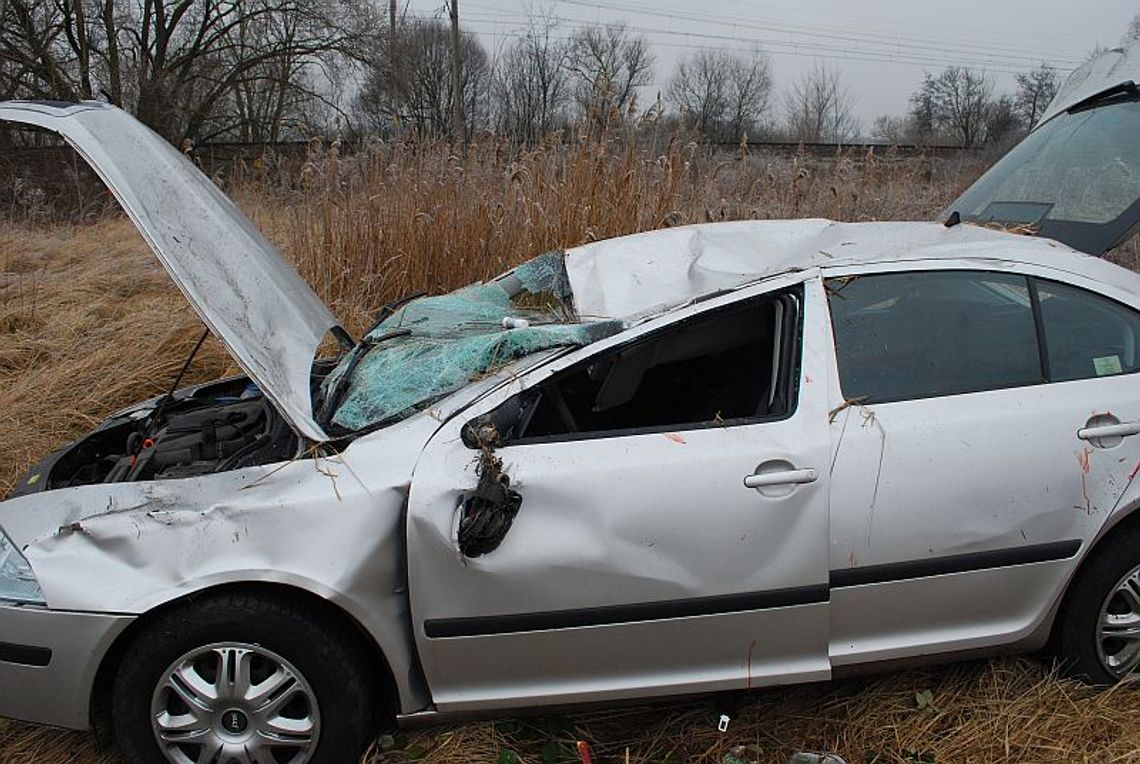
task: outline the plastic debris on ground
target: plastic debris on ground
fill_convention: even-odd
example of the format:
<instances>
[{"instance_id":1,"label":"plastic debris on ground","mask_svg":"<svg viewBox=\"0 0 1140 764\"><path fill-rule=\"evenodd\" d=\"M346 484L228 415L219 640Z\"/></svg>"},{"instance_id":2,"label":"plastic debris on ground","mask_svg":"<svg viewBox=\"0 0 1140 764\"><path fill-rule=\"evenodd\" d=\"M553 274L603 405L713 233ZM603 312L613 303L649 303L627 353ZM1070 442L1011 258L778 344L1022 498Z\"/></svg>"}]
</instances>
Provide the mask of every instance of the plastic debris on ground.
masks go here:
<instances>
[{"instance_id":1,"label":"plastic debris on ground","mask_svg":"<svg viewBox=\"0 0 1140 764\"><path fill-rule=\"evenodd\" d=\"M546 254L517 268L513 274L522 290L513 296L499 282L474 284L449 294L416 299L405 304L375 326L352 352L346 355L322 384L321 399L334 395L338 400L330 419L335 430L357 431L408 416L480 377L528 355L559 347L583 346L620 332L624 327L621 321L577 322L569 302L570 290L561 252Z\"/></svg>"},{"instance_id":2,"label":"plastic debris on ground","mask_svg":"<svg viewBox=\"0 0 1140 764\"><path fill-rule=\"evenodd\" d=\"M846 764L844 760L837 754L831 753L797 752L790 757L789 764Z\"/></svg>"}]
</instances>

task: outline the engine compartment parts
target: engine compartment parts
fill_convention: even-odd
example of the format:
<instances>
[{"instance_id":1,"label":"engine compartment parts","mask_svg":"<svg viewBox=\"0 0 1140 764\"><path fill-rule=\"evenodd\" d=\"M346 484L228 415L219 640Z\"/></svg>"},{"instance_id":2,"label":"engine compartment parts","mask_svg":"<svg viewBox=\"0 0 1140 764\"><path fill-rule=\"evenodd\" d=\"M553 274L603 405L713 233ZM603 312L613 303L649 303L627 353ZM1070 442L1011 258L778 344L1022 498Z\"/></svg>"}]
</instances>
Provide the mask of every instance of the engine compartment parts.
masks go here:
<instances>
[{"instance_id":1,"label":"engine compartment parts","mask_svg":"<svg viewBox=\"0 0 1140 764\"><path fill-rule=\"evenodd\" d=\"M258 388L243 377L181 391L110 417L93 432L46 457L14 486L9 496L14 497L59 488L90 484L180 478L290 459L297 451L299 440Z\"/></svg>"}]
</instances>

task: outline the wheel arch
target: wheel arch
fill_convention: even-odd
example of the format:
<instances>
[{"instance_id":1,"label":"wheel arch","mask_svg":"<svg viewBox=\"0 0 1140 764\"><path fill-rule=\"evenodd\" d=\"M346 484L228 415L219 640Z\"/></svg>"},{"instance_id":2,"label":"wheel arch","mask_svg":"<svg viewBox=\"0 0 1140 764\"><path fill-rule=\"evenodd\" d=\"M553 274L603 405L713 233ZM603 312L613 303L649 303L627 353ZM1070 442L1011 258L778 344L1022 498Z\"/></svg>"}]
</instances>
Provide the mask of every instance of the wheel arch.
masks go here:
<instances>
[{"instance_id":1,"label":"wheel arch","mask_svg":"<svg viewBox=\"0 0 1140 764\"><path fill-rule=\"evenodd\" d=\"M1140 530L1140 498L1124 509L1113 513L1091 541L1090 546L1080 560L1065 584L1064 589L1051 610L1049 616L1046 649L1052 652L1056 645L1057 631L1061 616L1070 600L1074 586L1090 563L1110 540L1124 534Z\"/></svg>"},{"instance_id":2,"label":"wheel arch","mask_svg":"<svg viewBox=\"0 0 1140 764\"><path fill-rule=\"evenodd\" d=\"M312 608L354 637L372 661L368 669L379 690L391 706L383 711L393 716L398 710L400 702L400 689L385 651L375 638L353 614L328 599L302 587L284 583L264 581L244 581L218 584L190 592L164 602L143 613L116 637L101 659L92 684L89 713L92 727L101 741L109 741L111 737L110 710L111 693L115 675L124 658L133 639L159 617L169 612L193 605L196 600L237 592L283 601L293 606Z\"/></svg>"}]
</instances>

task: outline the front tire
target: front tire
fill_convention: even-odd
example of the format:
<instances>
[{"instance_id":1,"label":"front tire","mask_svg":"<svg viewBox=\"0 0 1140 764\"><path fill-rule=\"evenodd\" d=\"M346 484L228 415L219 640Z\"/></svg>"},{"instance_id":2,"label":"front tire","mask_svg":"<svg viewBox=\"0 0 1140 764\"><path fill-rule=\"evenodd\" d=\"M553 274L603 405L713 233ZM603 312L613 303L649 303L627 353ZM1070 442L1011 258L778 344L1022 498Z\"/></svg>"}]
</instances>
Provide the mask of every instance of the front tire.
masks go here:
<instances>
[{"instance_id":1,"label":"front tire","mask_svg":"<svg viewBox=\"0 0 1140 764\"><path fill-rule=\"evenodd\" d=\"M337 623L274 598L237 593L212 596L162 614L136 635L125 651L112 690L112 720L117 739L128 760L140 764L342 764L357 761L375 731L379 706L375 681L360 640Z\"/></svg>"},{"instance_id":2,"label":"front tire","mask_svg":"<svg viewBox=\"0 0 1140 764\"><path fill-rule=\"evenodd\" d=\"M1140 529L1133 529L1106 539L1078 574L1068 593L1058 621L1057 645L1062 668L1067 675L1097 685L1106 685L1137 678L1140 667Z\"/></svg>"}]
</instances>

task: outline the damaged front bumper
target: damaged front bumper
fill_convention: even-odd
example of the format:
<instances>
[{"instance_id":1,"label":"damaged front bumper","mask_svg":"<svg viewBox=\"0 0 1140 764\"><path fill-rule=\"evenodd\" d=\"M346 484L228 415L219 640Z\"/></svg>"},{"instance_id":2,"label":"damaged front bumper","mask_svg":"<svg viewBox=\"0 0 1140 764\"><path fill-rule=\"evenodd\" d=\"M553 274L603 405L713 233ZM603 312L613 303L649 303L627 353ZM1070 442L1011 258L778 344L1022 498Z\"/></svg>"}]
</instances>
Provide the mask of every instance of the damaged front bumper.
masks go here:
<instances>
[{"instance_id":1,"label":"damaged front bumper","mask_svg":"<svg viewBox=\"0 0 1140 764\"><path fill-rule=\"evenodd\" d=\"M35 723L81 730L90 728L90 700L97 669L114 641L135 618L128 616L56 611L34 606L0 605L0 716Z\"/></svg>"}]
</instances>

